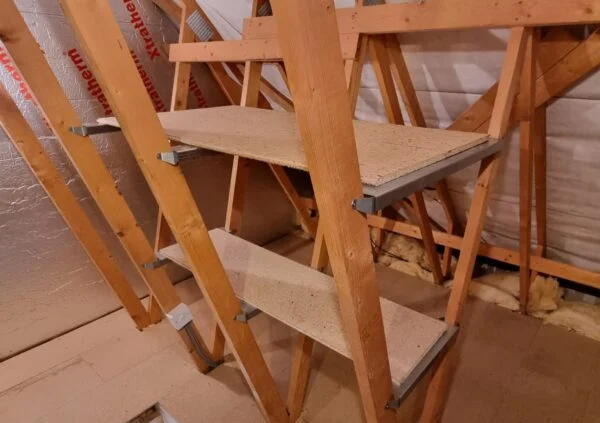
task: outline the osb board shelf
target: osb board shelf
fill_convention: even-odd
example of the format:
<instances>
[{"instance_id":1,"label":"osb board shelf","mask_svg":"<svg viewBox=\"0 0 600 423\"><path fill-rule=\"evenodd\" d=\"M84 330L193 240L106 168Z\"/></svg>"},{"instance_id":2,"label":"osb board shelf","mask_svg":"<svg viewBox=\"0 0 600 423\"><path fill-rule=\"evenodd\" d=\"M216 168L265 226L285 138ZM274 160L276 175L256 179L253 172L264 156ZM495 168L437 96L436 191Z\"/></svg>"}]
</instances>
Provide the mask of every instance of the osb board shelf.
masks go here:
<instances>
[{"instance_id":1,"label":"osb board shelf","mask_svg":"<svg viewBox=\"0 0 600 423\"><path fill-rule=\"evenodd\" d=\"M225 153L307 171L308 167L294 113L236 106L226 106L173 112L159 113L159 117L165 131L170 139L186 144ZM362 182L367 185L378 186L488 141L488 137L483 134L358 121L354 121L355 135ZM100 123L118 126L116 118L100 118Z\"/></svg>"},{"instance_id":2,"label":"osb board shelf","mask_svg":"<svg viewBox=\"0 0 600 423\"><path fill-rule=\"evenodd\" d=\"M329 276L232 235L220 229L213 229L209 233L238 298L348 358L352 358L350 348L344 335L336 290L333 278ZM447 324L385 299L380 298L392 377L397 384L403 381L447 330ZM162 255L184 267L190 267L178 244L160 250Z\"/></svg>"}]
</instances>

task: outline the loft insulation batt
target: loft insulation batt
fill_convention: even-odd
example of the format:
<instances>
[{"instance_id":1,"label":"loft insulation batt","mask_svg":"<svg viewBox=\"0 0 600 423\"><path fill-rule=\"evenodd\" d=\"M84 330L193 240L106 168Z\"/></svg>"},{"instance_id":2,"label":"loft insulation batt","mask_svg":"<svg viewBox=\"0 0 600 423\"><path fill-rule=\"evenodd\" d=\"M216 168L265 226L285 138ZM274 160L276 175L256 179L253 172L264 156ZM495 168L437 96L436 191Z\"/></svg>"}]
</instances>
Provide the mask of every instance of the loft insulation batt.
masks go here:
<instances>
[{"instance_id":1,"label":"loft insulation batt","mask_svg":"<svg viewBox=\"0 0 600 423\"><path fill-rule=\"evenodd\" d=\"M118 302L52 204L4 133L0 132L0 359L48 339L117 308ZM16 0L17 6L82 121L89 122L112 112L106 108L95 80L89 73L89 68L70 26L64 17L57 1ZM112 7L129 46L135 55L139 67L147 73L147 86L156 91L160 100L156 104L160 110L168 110L173 76L173 66L167 60L162 45L177 40L177 30L149 0L111 0ZM145 288L84 186L31 100L31 95L7 53L5 46L0 41L0 83L5 85L56 165L105 240L138 293L145 293ZM95 136L93 140L141 225L149 236L153 236L156 208L150 192L122 135ZM190 97L190 105L194 107L211 100L212 104L220 104L214 84L203 68L195 68L193 75L198 86ZM143 41L141 30L148 30L151 41ZM226 162L219 165L227 170L230 164ZM220 219L210 224L222 224Z\"/></svg>"},{"instance_id":2,"label":"loft insulation batt","mask_svg":"<svg viewBox=\"0 0 600 423\"><path fill-rule=\"evenodd\" d=\"M600 72L596 72L565 93L548 107L547 125L548 139L547 163L548 199L548 256L579 266L600 271L600 196L600 182L597 165L600 161ZM475 30L408 33L400 35L404 56L422 108L429 127L446 127L498 80L510 31L503 29L473 29ZM507 153L498 173L498 181L494 186L484 230L485 240L512 249L518 249L518 131L512 131ZM196 0L209 14L226 39L241 38L242 19L250 16L251 0ZM362 80L356 113L358 119L383 122L387 119L372 66L367 62L362 74ZM453 199L460 216L465 217L470 203L477 167L473 166L448 178ZM430 200L428 207L436 221L445 222L445 215L438 203ZM265 76L278 87L284 86L276 70L266 65ZM336 7L353 7L354 0L335 0ZM404 121L410 122L403 104Z\"/></svg>"},{"instance_id":3,"label":"loft insulation batt","mask_svg":"<svg viewBox=\"0 0 600 423\"><path fill-rule=\"evenodd\" d=\"M300 137L294 113L236 106L225 107L170 112L158 114L162 124L169 138L190 145L302 170L308 170L307 161ZM362 183L377 186L485 142L488 138L485 134L467 133L456 131L442 131L434 129L354 121L354 129ZM101 118L98 122L117 125L116 118Z\"/></svg>"}]
</instances>

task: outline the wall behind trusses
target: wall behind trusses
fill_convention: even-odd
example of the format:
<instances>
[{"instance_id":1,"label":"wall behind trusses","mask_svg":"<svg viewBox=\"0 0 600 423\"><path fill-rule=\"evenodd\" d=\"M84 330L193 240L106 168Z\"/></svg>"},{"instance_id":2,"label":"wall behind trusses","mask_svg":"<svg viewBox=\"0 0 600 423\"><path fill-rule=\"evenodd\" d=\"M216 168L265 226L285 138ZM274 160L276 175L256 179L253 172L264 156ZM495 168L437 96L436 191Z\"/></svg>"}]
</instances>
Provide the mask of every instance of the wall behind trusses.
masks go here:
<instances>
[{"instance_id":1,"label":"wall behind trusses","mask_svg":"<svg viewBox=\"0 0 600 423\"><path fill-rule=\"evenodd\" d=\"M16 150L0 129L0 360L118 308L116 299ZM73 33L56 1L16 0L17 4L82 121L88 123L111 112L88 68ZM113 9L139 67L148 74L147 87L157 92L160 99L154 102L157 110L169 110L174 66L167 61L165 44L177 41L177 28L148 0L112 0ZM0 42L0 83L5 84L82 205L121 264L140 295L146 294L145 287L75 171L55 138L40 116L4 48ZM122 135L114 134L93 138L119 189L124 195L147 235L153 239L157 209L155 202ZM246 215L248 231L246 235L258 242L265 242L287 231L292 219L291 209L270 173L263 167L254 167L248 194L249 211ZM184 168L208 225L212 227L223 225L232 158L222 155L208 157L186 164ZM199 66L194 68L189 107L223 104L224 99L206 68ZM179 280L184 273L174 271L172 277Z\"/></svg>"},{"instance_id":2,"label":"wall behind trusses","mask_svg":"<svg viewBox=\"0 0 600 423\"><path fill-rule=\"evenodd\" d=\"M600 164L600 72L596 72L551 105L548 109L548 256L600 272L600 183L598 162ZM500 29L408 34L400 36L406 59L428 126L445 128L498 79L509 31ZM510 135L510 144L493 193L485 228L485 239L495 244L518 249L518 130ZM240 38L242 19L250 14L251 0L239 0L224 2L217 0L198 0L227 39ZM368 63L364 71L357 110L357 118L385 122L385 113L373 71ZM472 168L461 172L450 178L452 196L463 217L466 213L470 201L476 169ZM443 221L443 214L436 204L430 208L438 221ZM338 1L336 7L350 7L355 3L351 0ZM271 72L268 77L276 78L278 74Z\"/></svg>"}]
</instances>

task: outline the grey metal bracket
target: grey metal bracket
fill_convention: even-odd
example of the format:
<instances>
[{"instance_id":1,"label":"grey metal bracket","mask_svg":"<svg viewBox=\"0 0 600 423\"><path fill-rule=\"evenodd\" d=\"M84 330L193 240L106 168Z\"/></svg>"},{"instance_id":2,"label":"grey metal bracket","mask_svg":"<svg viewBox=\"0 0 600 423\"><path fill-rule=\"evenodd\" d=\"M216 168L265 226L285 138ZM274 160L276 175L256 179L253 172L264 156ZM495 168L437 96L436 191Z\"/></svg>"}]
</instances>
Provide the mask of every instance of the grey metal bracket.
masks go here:
<instances>
[{"instance_id":1,"label":"grey metal bracket","mask_svg":"<svg viewBox=\"0 0 600 423\"><path fill-rule=\"evenodd\" d=\"M69 127L69 131L77 135L85 137L85 136L101 134L117 132L121 132L121 128L111 125L106 125L85 125L79 126Z\"/></svg>"},{"instance_id":2,"label":"grey metal bracket","mask_svg":"<svg viewBox=\"0 0 600 423\"><path fill-rule=\"evenodd\" d=\"M144 263L143 266L145 269L152 270L159 268L169 263L170 263L170 259L157 257L155 261L147 263Z\"/></svg>"},{"instance_id":3,"label":"grey metal bracket","mask_svg":"<svg viewBox=\"0 0 600 423\"><path fill-rule=\"evenodd\" d=\"M398 384L394 384L394 399L389 401L386 405L386 409L397 409L413 390L419 382L431 368L436 361L438 357L445 353L450 346L452 341L456 336L458 332L458 327L449 325L446 331L430 349L423 358L402 382Z\"/></svg>"},{"instance_id":4,"label":"grey metal bracket","mask_svg":"<svg viewBox=\"0 0 600 423\"><path fill-rule=\"evenodd\" d=\"M182 329L191 322L192 322L193 318L192 314L188 306L184 303L180 303L165 314L167 318L173 327L178 331Z\"/></svg>"},{"instance_id":5,"label":"grey metal bracket","mask_svg":"<svg viewBox=\"0 0 600 423\"><path fill-rule=\"evenodd\" d=\"M182 161L197 158L201 156L206 155L206 150L201 149L196 147L186 146L176 146L170 151L165 152L161 152L157 154L157 159L158 159L174 166L178 165Z\"/></svg>"},{"instance_id":6,"label":"grey metal bracket","mask_svg":"<svg viewBox=\"0 0 600 423\"><path fill-rule=\"evenodd\" d=\"M242 313L239 314L234 317L235 321L247 323L248 321L257 315L261 312L260 310L250 305L243 301L241 301L241 303Z\"/></svg>"},{"instance_id":7,"label":"grey metal bracket","mask_svg":"<svg viewBox=\"0 0 600 423\"><path fill-rule=\"evenodd\" d=\"M365 197L352 200L352 207L358 211L368 214L372 214L394 203L394 202L418 192L450 175L500 151L504 145L504 140L490 140L447 158L378 186L363 185L363 190Z\"/></svg>"}]
</instances>

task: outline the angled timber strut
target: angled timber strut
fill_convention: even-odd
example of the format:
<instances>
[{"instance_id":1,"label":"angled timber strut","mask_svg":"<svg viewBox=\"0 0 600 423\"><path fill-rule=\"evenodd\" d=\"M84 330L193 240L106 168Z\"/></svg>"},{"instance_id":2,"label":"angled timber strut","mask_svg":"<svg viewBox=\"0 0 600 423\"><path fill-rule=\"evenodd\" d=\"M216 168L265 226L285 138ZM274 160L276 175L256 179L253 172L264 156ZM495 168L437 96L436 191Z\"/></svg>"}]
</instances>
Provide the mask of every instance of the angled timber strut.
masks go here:
<instances>
[{"instance_id":1,"label":"angled timber strut","mask_svg":"<svg viewBox=\"0 0 600 423\"><path fill-rule=\"evenodd\" d=\"M525 201L531 201L531 153L540 150L541 126L536 122L539 99L572 82L549 80L545 90L538 90L535 58L541 55L535 26L600 21L595 2L585 0L558 13L533 1L498 9L486 0L471 4L474 12L488 6L486 17L466 15L456 2L372 6L336 12L332 0L274 0L274 18L250 18L252 30L277 37L294 102L295 114L241 106L179 111L156 114L108 3L94 0L60 0L62 6L116 115L106 123L120 126L178 244L161 249L161 253L192 271L266 421L286 422L300 410L308 373L306 367L314 340L352 360L366 421L394 422L398 406L427 374L431 377L421 421L439 421L457 353L453 347L475 263L488 202L515 99L519 108L518 116L523 134ZM355 72L344 66L340 33L369 33L468 28L476 26L506 26L512 29L486 130L465 132L353 121L347 76ZM169 137L182 143L310 172L320 216L312 268L290 261L218 228L208 232L180 169L156 159L156 153L170 149ZM374 222L401 228L404 224L372 214L395 201L413 194L457 170L481 161L463 238L443 233L449 247L461 249L444 323L381 298L376 281L368 224ZM95 164L95 175L104 171L86 138L71 138L64 125L78 126L77 119L12 2L0 14L0 34L35 95L37 101L92 192L102 192L84 165ZM242 300L297 330L301 335L294 351L293 375L286 404L269 370L244 315ZM153 273L143 273L165 315L179 317L180 307ZM99 194L96 201L123 239L136 234L129 221L119 222ZM126 247L143 246L139 256L128 250L139 266L142 253L155 256L146 239L135 239L139 244L123 243ZM537 257L522 253L517 257L529 274ZM266 131L279 135L269 145L258 143ZM559 61L565 66L573 66L573 59L577 46ZM121 199L109 197L127 215L128 209ZM334 277L319 271L329 261ZM79 148L86 148L87 160L76 157ZM244 79L246 87L256 83L256 77ZM235 137L227 122L237 121ZM40 88L40 81L50 82L51 90ZM62 106L56 112L48 98ZM268 19L257 28L254 19ZM255 99L257 90L246 89ZM190 335L188 342L202 341ZM531 210L524 206L523 219ZM566 0L554 0L564 7Z\"/></svg>"},{"instance_id":2,"label":"angled timber strut","mask_svg":"<svg viewBox=\"0 0 600 423\"><path fill-rule=\"evenodd\" d=\"M190 314L186 312L186 307L179 298L164 269L147 269L144 264L155 261L155 254L151 245L138 224L132 212L117 188L113 179L90 138L78 136L69 131L69 127L80 127L81 122L68 100L58 80L51 69L35 39L31 33L13 1L2 2L2 13L0 13L0 37L33 96L35 102L81 177L84 183L126 251L164 314L183 311L185 327L176 327L188 349L201 370L209 369L205 361L210 360L194 322L189 320Z\"/></svg>"},{"instance_id":3,"label":"angled timber strut","mask_svg":"<svg viewBox=\"0 0 600 423\"><path fill-rule=\"evenodd\" d=\"M0 125L42 186L101 274L112 289L139 329L146 327L151 323L151 316L146 310L106 245L83 210L74 194L71 192L59 171L54 165L33 131L4 87L0 84Z\"/></svg>"}]
</instances>

